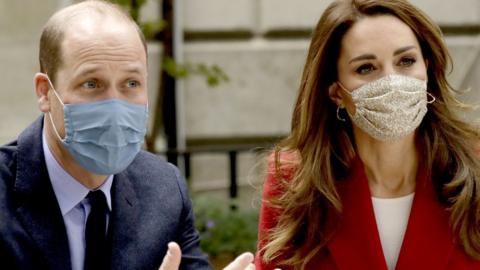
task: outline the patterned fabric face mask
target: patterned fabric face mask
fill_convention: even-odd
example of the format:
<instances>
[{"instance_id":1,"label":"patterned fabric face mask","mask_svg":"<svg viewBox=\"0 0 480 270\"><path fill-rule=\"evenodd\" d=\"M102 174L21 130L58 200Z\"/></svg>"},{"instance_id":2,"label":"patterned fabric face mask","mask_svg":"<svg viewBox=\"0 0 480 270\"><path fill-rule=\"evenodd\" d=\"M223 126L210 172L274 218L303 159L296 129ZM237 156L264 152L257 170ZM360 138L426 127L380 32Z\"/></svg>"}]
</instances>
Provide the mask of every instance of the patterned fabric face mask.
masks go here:
<instances>
[{"instance_id":1,"label":"patterned fabric face mask","mask_svg":"<svg viewBox=\"0 0 480 270\"><path fill-rule=\"evenodd\" d=\"M353 123L375 139L382 141L392 141L397 140L413 132L420 124L427 111L427 103L434 102L434 97L431 102L427 102L427 81L401 75L389 75L375 81L367 83L351 92L349 92L341 83L337 82L343 90L350 95L355 106L355 114L349 115Z\"/></svg>"}]
</instances>

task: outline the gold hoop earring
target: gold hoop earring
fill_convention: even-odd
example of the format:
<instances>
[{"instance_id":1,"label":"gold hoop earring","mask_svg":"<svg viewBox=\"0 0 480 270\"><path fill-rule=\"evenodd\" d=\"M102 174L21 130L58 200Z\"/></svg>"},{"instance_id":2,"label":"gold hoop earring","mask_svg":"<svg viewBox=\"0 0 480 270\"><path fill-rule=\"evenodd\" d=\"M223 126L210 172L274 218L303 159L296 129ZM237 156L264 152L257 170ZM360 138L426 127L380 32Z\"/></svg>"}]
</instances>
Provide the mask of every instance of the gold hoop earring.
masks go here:
<instances>
[{"instance_id":1,"label":"gold hoop earring","mask_svg":"<svg viewBox=\"0 0 480 270\"><path fill-rule=\"evenodd\" d=\"M347 121L345 120L347 119L342 118L340 115L340 109L344 109L339 106L337 106L336 115L337 119L343 122Z\"/></svg>"},{"instance_id":2,"label":"gold hoop earring","mask_svg":"<svg viewBox=\"0 0 480 270\"><path fill-rule=\"evenodd\" d=\"M427 92L427 95L431 97L432 99L429 101L427 96L427 103L430 104L431 104L436 101L436 99L431 93Z\"/></svg>"}]
</instances>

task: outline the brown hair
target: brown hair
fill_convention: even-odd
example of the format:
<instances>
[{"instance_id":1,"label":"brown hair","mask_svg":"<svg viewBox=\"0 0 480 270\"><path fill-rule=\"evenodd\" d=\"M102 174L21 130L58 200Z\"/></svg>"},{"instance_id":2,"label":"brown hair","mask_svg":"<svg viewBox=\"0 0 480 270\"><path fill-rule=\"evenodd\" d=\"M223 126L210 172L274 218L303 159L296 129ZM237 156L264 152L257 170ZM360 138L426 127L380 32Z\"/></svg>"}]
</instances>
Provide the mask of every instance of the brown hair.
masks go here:
<instances>
[{"instance_id":1,"label":"brown hair","mask_svg":"<svg viewBox=\"0 0 480 270\"><path fill-rule=\"evenodd\" d=\"M57 12L48 20L43 29L40 40L39 58L40 68L40 72L48 74L53 84L55 82L56 74L62 63L62 43L65 36L65 32L69 30L69 26L77 20L79 15L85 15L90 16L95 15L103 17L105 16L109 16L131 24L135 27L146 52L147 52L147 48L145 38L143 34L137 25L127 12L123 10L120 6L101 0L89 0L72 5Z\"/></svg>"},{"instance_id":2,"label":"brown hair","mask_svg":"<svg viewBox=\"0 0 480 270\"><path fill-rule=\"evenodd\" d=\"M330 233L326 228L325 220L328 213L341 213L341 202L335 186L336 181L344 178L349 171L355 151L351 122L339 122L336 118L336 106L328 95L328 87L337 80L337 61L342 37L353 24L367 16L389 14L398 18L410 27L417 37L424 57L428 63L428 91L436 97L436 101L431 105L416 134L416 145L434 182L439 198L451 212L452 229L458 237L466 253L475 258L480 258L480 160L474 148L480 137L476 128L464 122L456 116L457 110L466 107L454 97L455 92L446 79L446 72L450 59L439 28L428 16L405 0L336 0L325 10L314 30L293 114L291 134L277 146L274 152L274 174L278 178L278 185L285 191L266 202L281 212L276 227L266 233L266 237L259 240L265 244L261 251L264 262L273 262L277 265L290 266L295 269L304 269L308 262L324 248ZM290 169L293 163L296 168L290 180L286 179L284 171ZM291 161L292 154L287 153L293 153L297 158L296 163Z\"/></svg>"}]
</instances>

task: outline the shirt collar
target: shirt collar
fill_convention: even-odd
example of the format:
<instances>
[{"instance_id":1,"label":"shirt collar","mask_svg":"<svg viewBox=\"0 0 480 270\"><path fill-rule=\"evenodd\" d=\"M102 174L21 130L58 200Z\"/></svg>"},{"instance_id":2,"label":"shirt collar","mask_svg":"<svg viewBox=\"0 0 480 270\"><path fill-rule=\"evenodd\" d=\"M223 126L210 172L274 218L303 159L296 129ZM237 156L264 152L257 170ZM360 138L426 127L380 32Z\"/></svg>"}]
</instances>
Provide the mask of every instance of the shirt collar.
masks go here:
<instances>
[{"instance_id":1,"label":"shirt collar","mask_svg":"<svg viewBox=\"0 0 480 270\"><path fill-rule=\"evenodd\" d=\"M79 182L68 173L64 169L57 161L50 150L47 143L44 132L42 132L42 143L45 161L51 183L62 213L62 216L64 216L83 200L91 190L86 187ZM110 193L113 180L113 175L109 175L106 181L99 187L95 190L101 189L104 194L110 211L111 211L111 193Z\"/></svg>"}]
</instances>

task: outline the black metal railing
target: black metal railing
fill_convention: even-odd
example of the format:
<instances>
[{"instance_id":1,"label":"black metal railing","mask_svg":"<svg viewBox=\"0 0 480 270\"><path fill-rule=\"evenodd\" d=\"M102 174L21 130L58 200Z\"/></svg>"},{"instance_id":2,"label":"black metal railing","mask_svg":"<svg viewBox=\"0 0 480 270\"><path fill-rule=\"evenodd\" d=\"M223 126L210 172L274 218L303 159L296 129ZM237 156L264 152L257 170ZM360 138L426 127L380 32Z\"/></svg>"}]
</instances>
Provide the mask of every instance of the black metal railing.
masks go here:
<instances>
[{"instance_id":1,"label":"black metal railing","mask_svg":"<svg viewBox=\"0 0 480 270\"><path fill-rule=\"evenodd\" d=\"M206 145L189 147L185 150L171 149L165 152L160 152L156 154L166 156L168 161L178 166L178 159L183 157L184 167L182 172L189 183L192 177L191 160L192 156L201 154L218 153L227 155L229 160L228 170L229 172L229 195L230 199L234 199L238 197L238 155L241 153L259 153L267 151L273 148L274 143L270 142L266 143L244 144L218 145Z\"/></svg>"}]
</instances>

